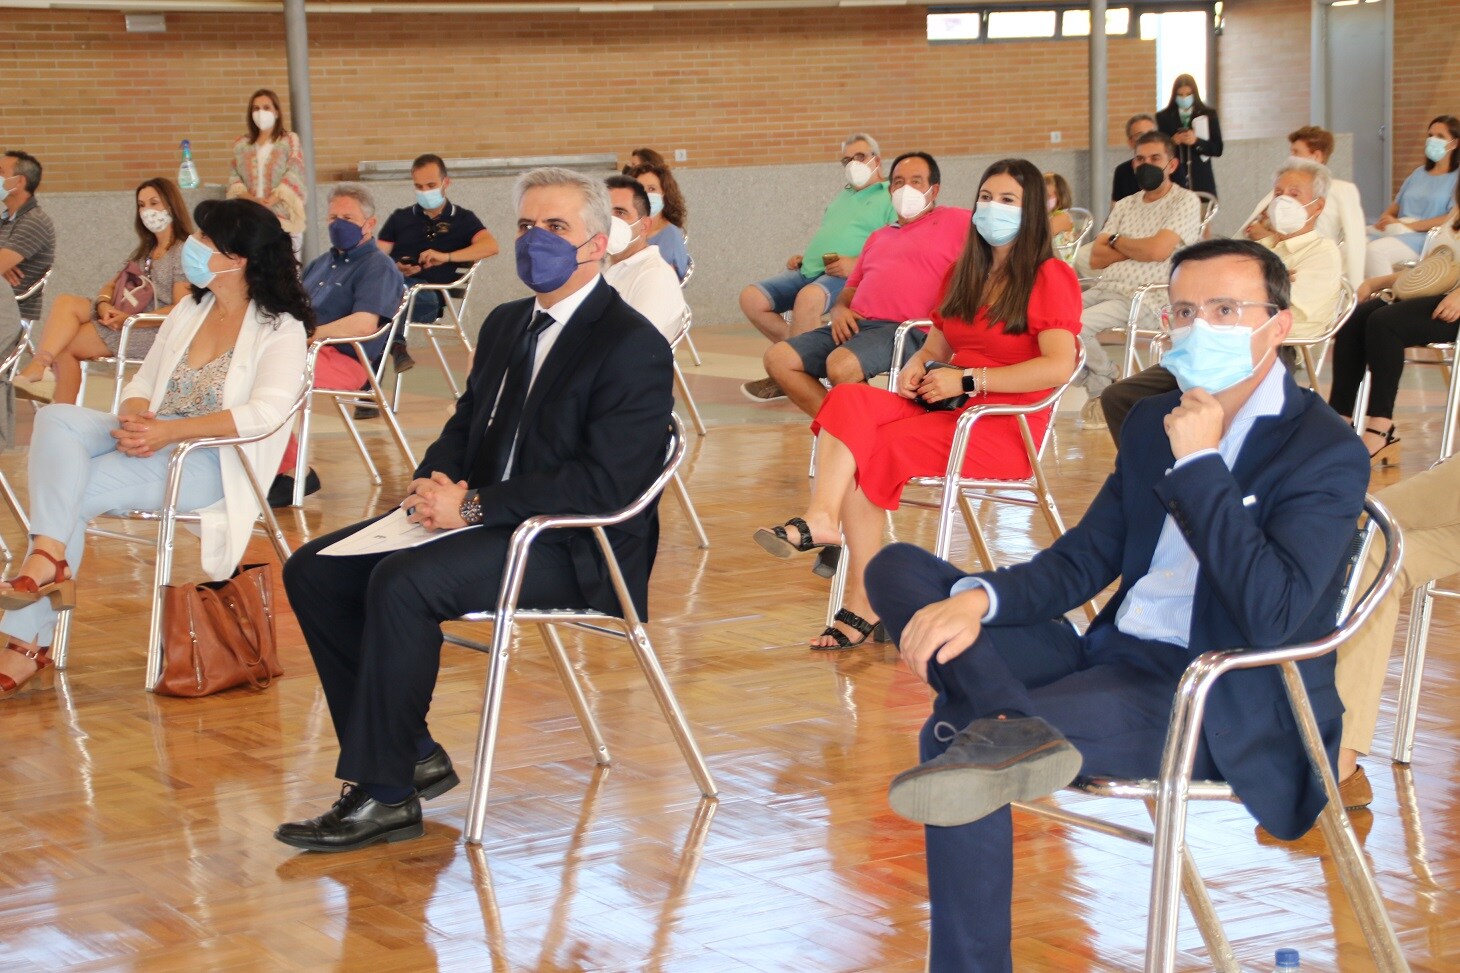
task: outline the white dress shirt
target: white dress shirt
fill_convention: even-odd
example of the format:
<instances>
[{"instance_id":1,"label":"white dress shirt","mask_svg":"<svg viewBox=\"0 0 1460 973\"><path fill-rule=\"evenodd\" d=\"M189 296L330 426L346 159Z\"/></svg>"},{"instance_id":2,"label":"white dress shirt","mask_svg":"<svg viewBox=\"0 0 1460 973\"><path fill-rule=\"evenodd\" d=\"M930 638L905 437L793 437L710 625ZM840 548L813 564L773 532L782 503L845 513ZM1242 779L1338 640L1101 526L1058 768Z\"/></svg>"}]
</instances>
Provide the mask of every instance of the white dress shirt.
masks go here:
<instances>
[{"instance_id":1,"label":"white dress shirt","mask_svg":"<svg viewBox=\"0 0 1460 973\"><path fill-rule=\"evenodd\" d=\"M604 272L604 279L615 288L627 303L651 322L667 341L673 341L679 329L686 304L678 277L673 267L664 260L657 246L650 245L630 257L615 262Z\"/></svg>"}]
</instances>

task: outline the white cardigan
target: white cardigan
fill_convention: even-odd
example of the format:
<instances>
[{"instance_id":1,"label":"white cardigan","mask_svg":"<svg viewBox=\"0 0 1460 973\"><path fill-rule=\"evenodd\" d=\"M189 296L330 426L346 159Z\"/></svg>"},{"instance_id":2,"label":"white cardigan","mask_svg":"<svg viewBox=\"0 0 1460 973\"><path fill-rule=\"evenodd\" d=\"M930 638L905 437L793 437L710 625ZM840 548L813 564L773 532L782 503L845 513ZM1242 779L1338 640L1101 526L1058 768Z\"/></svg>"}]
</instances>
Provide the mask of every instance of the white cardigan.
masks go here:
<instances>
[{"instance_id":1,"label":"white cardigan","mask_svg":"<svg viewBox=\"0 0 1460 973\"><path fill-rule=\"evenodd\" d=\"M240 437L261 435L280 424L302 387L307 341L301 321L290 315L280 315L276 321L261 321L256 304L249 303L222 389L222 406L231 412ZM214 581L226 579L240 563L260 509L236 451L228 447L220 453L223 499L201 511L202 567ZM161 403L176 365L183 358L215 299L209 293L199 304L191 295L178 303L161 325L154 344L134 378L124 388L123 399L145 398L154 413ZM241 447L264 487L270 482L286 448L291 429L285 425L266 438Z\"/></svg>"}]
</instances>

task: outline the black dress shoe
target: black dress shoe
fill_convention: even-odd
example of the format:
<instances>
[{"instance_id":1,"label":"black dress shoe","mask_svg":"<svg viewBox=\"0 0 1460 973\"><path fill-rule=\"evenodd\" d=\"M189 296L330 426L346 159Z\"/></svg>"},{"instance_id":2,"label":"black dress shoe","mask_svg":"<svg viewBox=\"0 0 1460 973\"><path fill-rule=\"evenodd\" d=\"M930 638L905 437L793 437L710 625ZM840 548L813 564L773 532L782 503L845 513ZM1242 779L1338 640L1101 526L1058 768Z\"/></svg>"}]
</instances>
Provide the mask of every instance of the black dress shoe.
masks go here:
<instances>
[{"instance_id":1,"label":"black dress shoe","mask_svg":"<svg viewBox=\"0 0 1460 973\"><path fill-rule=\"evenodd\" d=\"M929 826L957 826L975 821L1007 804L1047 796L1068 785L1080 771L1082 755L1059 731L1039 717L979 718L959 732L945 752L895 777L889 789L889 804L897 814Z\"/></svg>"},{"instance_id":2,"label":"black dress shoe","mask_svg":"<svg viewBox=\"0 0 1460 973\"><path fill-rule=\"evenodd\" d=\"M459 778L446 751L438 744L432 754L415 764L413 780L413 786L422 800L430 800L445 793L459 784Z\"/></svg>"},{"instance_id":3,"label":"black dress shoe","mask_svg":"<svg viewBox=\"0 0 1460 973\"><path fill-rule=\"evenodd\" d=\"M277 474L271 484L267 497L270 508L292 507L295 480L293 476L285 474ZM321 481L311 466L307 472L304 495L308 496L318 492L321 488Z\"/></svg>"},{"instance_id":4,"label":"black dress shoe","mask_svg":"<svg viewBox=\"0 0 1460 973\"><path fill-rule=\"evenodd\" d=\"M424 833L419 796L413 796L398 804L390 805L373 800L359 785L347 784L342 787L340 797L329 811L318 817L306 821L281 824L275 831L276 839L293 847L320 852L339 852L355 850L381 841L396 842L421 837Z\"/></svg>"},{"instance_id":5,"label":"black dress shoe","mask_svg":"<svg viewBox=\"0 0 1460 973\"><path fill-rule=\"evenodd\" d=\"M391 349L394 370L398 374L404 373L414 367L416 363L409 353L405 344L395 344Z\"/></svg>"}]
</instances>

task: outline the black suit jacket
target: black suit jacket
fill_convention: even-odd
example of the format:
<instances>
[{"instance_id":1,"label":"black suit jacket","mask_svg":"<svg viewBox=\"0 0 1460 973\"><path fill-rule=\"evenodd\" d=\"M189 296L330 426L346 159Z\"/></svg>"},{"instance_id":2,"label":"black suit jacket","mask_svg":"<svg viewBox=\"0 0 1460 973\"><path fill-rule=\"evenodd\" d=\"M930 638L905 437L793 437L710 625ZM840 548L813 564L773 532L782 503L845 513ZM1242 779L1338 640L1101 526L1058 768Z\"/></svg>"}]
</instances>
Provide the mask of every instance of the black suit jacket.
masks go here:
<instances>
[{"instance_id":1,"label":"black suit jacket","mask_svg":"<svg viewBox=\"0 0 1460 973\"><path fill-rule=\"evenodd\" d=\"M533 381L522 417L509 479L479 487L484 526L512 529L531 516L542 514L605 515L630 504L663 469L673 398L672 352L662 335L601 278L560 333ZM428 449L415 475L423 478L438 470L456 480L467 480L482 442L513 344L532 318L534 298L498 305L483 322L467 386L438 439ZM607 531L638 613L647 618L647 587L658 539L657 503L639 515ZM544 533L535 543L569 544L579 585L593 608L612 614L621 610L609 580L606 564L589 530Z\"/></svg>"},{"instance_id":2,"label":"black suit jacket","mask_svg":"<svg viewBox=\"0 0 1460 973\"><path fill-rule=\"evenodd\" d=\"M1195 146L1177 145L1177 151L1181 164L1178 170L1179 179L1173 176L1173 182L1191 190L1217 194L1213 168L1210 158L1222 155L1224 147L1218 116L1214 110L1208 108L1202 115L1206 118L1209 128L1208 139L1198 139ZM1172 107L1158 111L1156 117L1159 130L1168 135L1174 135L1181 129L1180 110Z\"/></svg>"},{"instance_id":3,"label":"black suit jacket","mask_svg":"<svg viewBox=\"0 0 1460 973\"><path fill-rule=\"evenodd\" d=\"M1116 614L1133 585L1148 573L1166 516L1170 513L1199 562L1187 653L1191 659L1212 649L1271 648L1314 640L1332 631L1347 549L1355 534L1369 478L1368 454L1351 428L1312 391L1299 388L1285 372L1282 412L1255 422L1231 471L1217 455L1207 455L1176 469L1163 419L1181 400L1177 391L1138 402L1124 425L1116 467L1078 524L1027 563L980 575L996 590L999 608L991 625L1031 624L1062 615L1093 597L1119 576L1120 586L1088 629L1091 650L1126 636L1115 627ZM1209 697L1202 734L1217 766L1254 816L1278 838L1292 839L1309 829L1327 800L1304 755L1277 668L1234 671L1221 678ZM1299 664L1331 762L1336 759L1343 708L1333 682L1335 655Z\"/></svg>"}]
</instances>

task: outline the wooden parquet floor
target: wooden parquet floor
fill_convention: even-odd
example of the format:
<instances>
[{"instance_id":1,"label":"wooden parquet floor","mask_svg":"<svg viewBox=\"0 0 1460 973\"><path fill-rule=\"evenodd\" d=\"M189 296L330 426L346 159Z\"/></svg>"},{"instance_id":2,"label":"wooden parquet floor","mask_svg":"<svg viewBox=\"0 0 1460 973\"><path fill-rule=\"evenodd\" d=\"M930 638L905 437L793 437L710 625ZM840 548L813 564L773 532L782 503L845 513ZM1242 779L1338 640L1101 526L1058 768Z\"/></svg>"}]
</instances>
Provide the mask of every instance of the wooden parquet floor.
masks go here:
<instances>
[{"instance_id":1,"label":"wooden parquet floor","mask_svg":"<svg viewBox=\"0 0 1460 973\"><path fill-rule=\"evenodd\" d=\"M885 647L819 654L801 646L820 626L828 587L803 563L768 560L748 535L802 508L809 437L790 406L745 403L737 384L757 374L761 343L740 329L696 332L706 364L685 369L712 431L696 441L685 473L713 546L698 550L681 511L668 500L651 598L651 636L721 788L719 802L702 802L626 646L589 637L568 641L616 757L612 770L598 771L536 635L521 638L509 680L484 846L464 845L465 786L428 805L424 839L341 856L300 855L269 837L277 822L317 813L334 797L335 744L321 694L292 615L279 622L286 676L268 690L181 701L141 691L151 548L95 540L83 570L71 669L56 688L0 704L0 971L490 970L495 971L920 971L928 919L920 830L887 810L887 779L911 764L929 695ZM1460 970L1456 730L1460 704L1457 608L1439 604L1413 768L1392 767L1380 753L1366 760L1377 798L1357 822L1414 970ZM1139 969L1150 855L1142 848L1018 816L1014 964L1021 972ZM1373 967L1328 863L1288 847L1260 845L1242 809L1202 806L1193 814L1193 850L1246 969L1270 969L1274 948L1300 947L1306 969L1360 971ZM350 522L397 500L409 474L377 422L366 435L388 473L382 490L371 486L341 429L324 420L316 447L324 491L284 518L292 542ZM1107 434L1077 427L1078 397L1060 413L1050 469L1065 519L1077 520L1112 461ZM478 654L447 648L432 714L433 732L469 772L486 665ZM1439 437L1437 378L1409 376L1400 414L1408 474L1433 460ZM445 391L422 356L404 412L409 436L422 449L444 418ZM1027 510L1003 509L986 515L1000 557L1022 558L1048 541ZM1179 968L1208 969L1195 928L1184 918ZM932 516L908 510L897 517L902 538L929 544ZM1376 748L1387 751L1397 679L1394 661ZM0 465L24 491L24 450L0 456ZM197 577L194 542L182 539L179 577ZM1144 809L1106 802L1115 819L1142 824ZM0 521L13 546L20 532Z\"/></svg>"}]
</instances>

